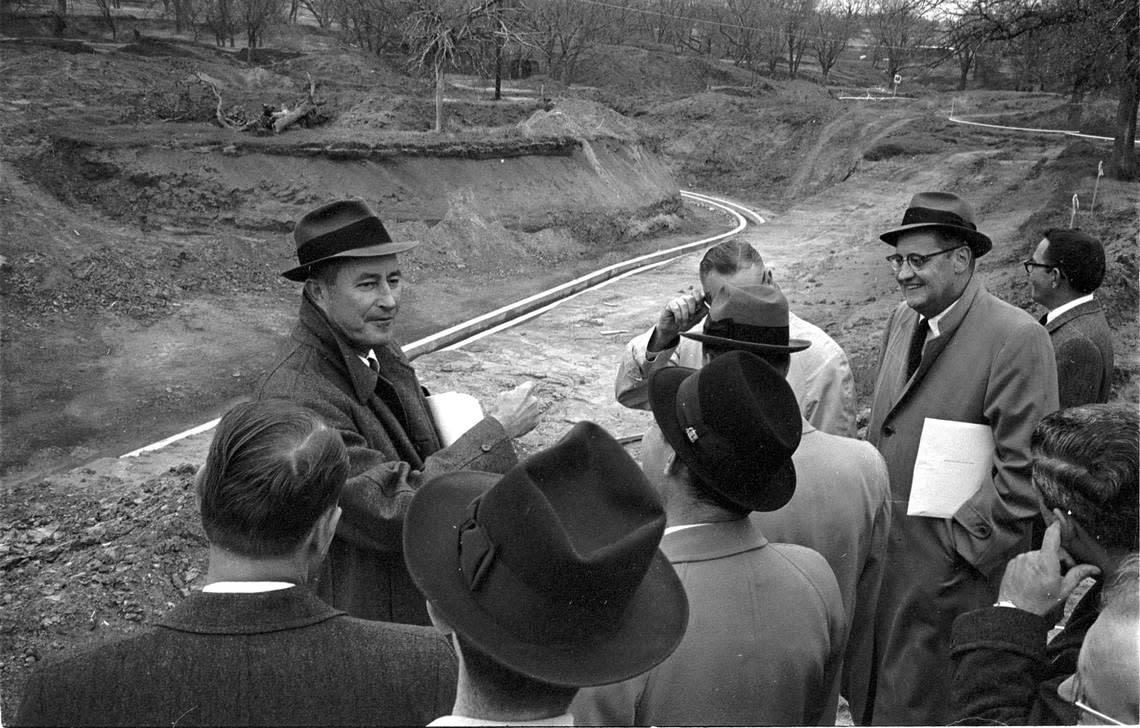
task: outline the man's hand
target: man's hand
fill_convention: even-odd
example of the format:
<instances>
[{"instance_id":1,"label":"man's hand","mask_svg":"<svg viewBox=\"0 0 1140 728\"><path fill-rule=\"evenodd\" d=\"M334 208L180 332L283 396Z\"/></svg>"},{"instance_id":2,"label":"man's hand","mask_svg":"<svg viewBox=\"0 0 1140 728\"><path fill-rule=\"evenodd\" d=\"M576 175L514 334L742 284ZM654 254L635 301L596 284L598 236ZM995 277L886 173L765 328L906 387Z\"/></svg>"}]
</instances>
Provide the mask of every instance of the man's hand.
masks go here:
<instances>
[{"instance_id":1,"label":"man's hand","mask_svg":"<svg viewBox=\"0 0 1140 728\"><path fill-rule=\"evenodd\" d=\"M1020 609L1043 616L1063 603L1076 586L1085 578L1098 574L1100 570L1095 566L1085 564L1073 565L1062 575L1063 563L1072 563L1072 558L1060 547L1061 533L1061 523L1057 519L1045 531L1041 549L1020 554L1010 561L1005 571L999 590L999 601L1010 601Z\"/></svg>"},{"instance_id":2,"label":"man's hand","mask_svg":"<svg viewBox=\"0 0 1140 728\"><path fill-rule=\"evenodd\" d=\"M704 318L709 310L703 299L703 294L693 292L671 299L660 313L654 332L649 341L648 350L652 352L658 352L674 344L680 333L689 330Z\"/></svg>"},{"instance_id":3,"label":"man's hand","mask_svg":"<svg viewBox=\"0 0 1140 728\"><path fill-rule=\"evenodd\" d=\"M498 420L510 437L515 438L520 437L533 429L537 425L541 418L540 402L533 391L536 383L532 380L521 384L513 389L498 395L490 416Z\"/></svg>"}]
</instances>

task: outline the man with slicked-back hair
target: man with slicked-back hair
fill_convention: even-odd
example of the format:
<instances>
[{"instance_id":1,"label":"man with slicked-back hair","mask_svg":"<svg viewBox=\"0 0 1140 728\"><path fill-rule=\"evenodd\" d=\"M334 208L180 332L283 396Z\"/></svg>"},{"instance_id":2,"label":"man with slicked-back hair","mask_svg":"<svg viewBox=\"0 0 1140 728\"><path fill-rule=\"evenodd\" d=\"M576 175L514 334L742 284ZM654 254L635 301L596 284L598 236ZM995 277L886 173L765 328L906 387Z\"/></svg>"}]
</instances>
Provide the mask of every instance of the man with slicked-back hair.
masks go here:
<instances>
[{"instance_id":1,"label":"man with slicked-back hair","mask_svg":"<svg viewBox=\"0 0 1140 728\"><path fill-rule=\"evenodd\" d=\"M456 674L453 649L430 628L357 620L321 601L308 588L327 552L340 515L338 502L348 471L348 457L340 435L307 409L287 401L270 399L236 406L222 418L196 483L202 519L210 544L206 587L154 621L154 628L131 638L87 650L35 670L27 685L15 725L421 725L450 707L454 699Z\"/></svg>"}]
</instances>

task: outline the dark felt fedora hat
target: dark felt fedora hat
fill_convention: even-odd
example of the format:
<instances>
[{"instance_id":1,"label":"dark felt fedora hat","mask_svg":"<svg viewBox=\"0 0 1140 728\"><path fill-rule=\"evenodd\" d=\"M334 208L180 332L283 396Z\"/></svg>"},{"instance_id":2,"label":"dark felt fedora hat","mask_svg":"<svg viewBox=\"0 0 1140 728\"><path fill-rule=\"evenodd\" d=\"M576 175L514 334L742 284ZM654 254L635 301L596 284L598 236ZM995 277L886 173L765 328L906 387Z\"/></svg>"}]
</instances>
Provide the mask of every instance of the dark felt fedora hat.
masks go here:
<instances>
[{"instance_id":1,"label":"dark felt fedora hat","mask_svg":"<svg viewBox=\"0 0 1140 728\"><path fill-rule=\"evenodd\" d=\"M535 454L503 475L462 470L436 477L419 489L410 503L404 526L404 556L415 583L452 627L484 653L517 672L554 685L579 687L617 682L642 673L665 659L678 646L687 625L688 605L684 590L670 563L657 548L666 524L660 499L635 462L612 436L595 423L579 422L556 445Z\"/></svg>"},{"instance_id":2,"label":"dark felt fedora hat","mask_svg":"<svg viewBox=\"0 0 1140 728\"><path fill-rule=\"evenodd\" d=\"M992 250L992 242L990 238L978 231L973 210L969 203L956 195L944 192L922 192L913 196L905 212L901 226L881 234L880 239L893 246L897 245L898 239L902 234L910 231L935 228L948 230L958 235L971 249L976 257L980 257Z\"/></svg>"},{"instance_id":3,"label":"dark felt fedora hat","mask_svg":"<svg viewBox=\"0 0 1140 728\"><path fill-rule=\"evenodd\" d=\"M758 511L774 511L785 505L795 492L796 474L791 458L801 439L801 414L793 392L783 376L755 354L733 350L718 357L699 370L668 366L652 373L649 380L649 397L653 415L667 442L704 485L740 507Z\"/></svg>"},{"instance_id":4,"label":"dark felt fedora hat","mask_svg":"<svg viewBox=\"0 0 1140 728\"><path fill-rule=\"evenodd\" d=\"M360 200L341 200L321 207L306 214L297 224L294 230L294 237L299 265L282 273L284 277L296 281L304 281L309 275L311 266L333 258L348 257L371 257L397 254L408 250L418 245L418 241L393 242L381 220L366 203Z\"/></svg>"},{"instance_id":5,"label":"dark felt fedora hat","mask_svg":"<svg viewBox=\"0 0 1140 728\"><path fill-rule=\"evenodd\" d=\"M717 348L748 351L756 353L789 353L801 351L809 347L811 342L798 339L789 339L789 307L785 297L776 285L751 282L742 285L726 282L714 295L702 333L685 332L681 335Z\"/></svg>"}]
</instances>

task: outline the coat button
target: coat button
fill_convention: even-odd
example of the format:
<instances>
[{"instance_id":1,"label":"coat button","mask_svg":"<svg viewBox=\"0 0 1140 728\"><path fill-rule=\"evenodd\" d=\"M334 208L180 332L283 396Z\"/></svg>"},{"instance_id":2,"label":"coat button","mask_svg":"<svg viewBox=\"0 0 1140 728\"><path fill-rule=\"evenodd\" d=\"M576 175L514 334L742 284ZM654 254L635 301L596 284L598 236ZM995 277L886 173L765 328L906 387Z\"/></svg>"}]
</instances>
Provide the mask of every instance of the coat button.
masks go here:
<instances>
[{"instance_id":1,"label":"coat button","mask_svg":"<svg viewBox=\"0 0 1140 728\"><path fill-rule=\"evenodd\" d=\"M493 449L493 445L489 444L482 444L481 449L484 453L488 453Z\"/></svg>"},{"instance_id":2,"label":"coat button","mask_svg":"<svg viewBox=\"0 0 1140 728\"><path fill-rule=\"evenodd\" d=\"M895 429L889 425L885 425L882 429L882 433L886 436L891 436L895 433Z\"/></svg>"},{"instance_id":3,"label":"coat button","mask_svg":"<svg viewBox=\"0 0 1140 728\"><path fill-rule=\"evenodd\" d=\"M979 523L976 529L979 536L984 538L989 536L991 532L991 529L989 525L985 523Z\"/></svg>"}]
</instances>

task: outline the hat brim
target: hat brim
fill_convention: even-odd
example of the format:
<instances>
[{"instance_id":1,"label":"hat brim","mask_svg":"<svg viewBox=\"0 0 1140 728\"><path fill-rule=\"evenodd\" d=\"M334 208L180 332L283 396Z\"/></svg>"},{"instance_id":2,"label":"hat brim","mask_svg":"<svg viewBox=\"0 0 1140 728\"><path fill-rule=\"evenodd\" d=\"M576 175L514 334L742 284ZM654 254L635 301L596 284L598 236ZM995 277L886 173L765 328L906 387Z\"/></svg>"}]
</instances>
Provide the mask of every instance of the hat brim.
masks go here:
<instances>
[{"instance_id":1,"label":"hat brim","mask_svg":"<svg viewBox=\"0 0 1140 728\"><path fill-rule=\"evenodd\" d=\"M492 487L502 476L474 471L459 471L437 477L418 490L409 507L404 525L404 552L409 571L415 583L457 633L502 664L518 672L555 686L582 687L620 682L647 671L670 655L681 641L688 623L688 608L684 588L666 557L657 549L614 634L588 643L569 645L536 644L523 641L500 620L485 612L473 597L459 564L456 527L464 521L469 503Z\"/></svg>"},{"instance_id":2,"label":"hat brim","mask_svg":"<svg viewBox=\"0 0 1140 728\"><path fill-rule=\"evenodd\" d=\"M720 348L746 351L759 354L770 353L794 353L810 348L811 342L799 339L789 339L788 345L781 345L750 342L698 333L683 332L681 336L704 343L712 344Z\"/></svg>"},{"instance_id":3,"label":"hat brim","mask_svg":"<svg viewBox=\"0 0 1140 728\"><path fill-rule=\"evenodd\" d=\"M914 223L896 228L883 233L879 236L882 241L892 246L897 246L898 238L906 232L929 229L941 229L950 231L963 239L973 252L975 257L981 257L992 250L992 240L983 233L964 227L942 223Z\"/></svg>"},{"instance_id":4,"label":"hat brim","mask_svg":"<svg viewBox=\"0 0 1140 728\"><path fill-rule=\"evenodd\" d=\"M372 246L357 248L321 258L302 265L297 266L281 273L283 277L296 282L303 282L309 277L310 271L313 267L330 260L340 258L356 258L379 257L398 254L409 250L419 245L419 241L402 241L381 244Z\"/></svg>"},{"instance_id":5,"label":"hat brim","mask_svg":"<svg viewBox=\"0 0 1140 728\"><path fill-rule=\"evenodd\" d=\"M677 420L675 403L677 392L682 382L696 370L679 367L667 367L653 372L653 383L649 391L651 409L664 437L684 463L709 487L738 506L752 510L766 512L780 509L790 501L795 491L796 477L794 465L790 458L779 466L758 476L764 479L763 487L758 487L753 483L747 489L730 489L722 487L717 474L702 465L692 444Z\"/></svg>"}]
</instances>

